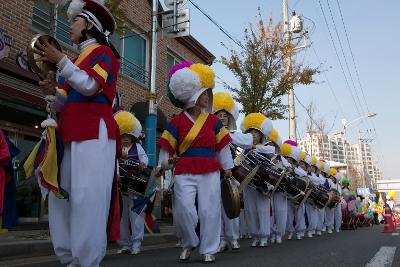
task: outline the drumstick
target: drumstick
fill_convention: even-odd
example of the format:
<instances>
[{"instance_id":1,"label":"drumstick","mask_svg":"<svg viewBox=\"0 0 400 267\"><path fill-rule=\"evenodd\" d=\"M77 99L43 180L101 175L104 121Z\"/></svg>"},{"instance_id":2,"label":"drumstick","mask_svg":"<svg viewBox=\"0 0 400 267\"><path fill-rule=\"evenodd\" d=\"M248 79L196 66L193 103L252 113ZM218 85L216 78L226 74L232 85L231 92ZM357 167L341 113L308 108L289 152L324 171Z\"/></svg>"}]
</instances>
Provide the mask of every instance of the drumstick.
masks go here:
<instances>
[{"instance_id":1,"label":"drumstick","mask_svg":"<svg viewBox=\"0 0 400 267\"><path fill-rule=\"evenodd\" d=\"M239 187L239 192L243 190L246 187L256 174L259 168L259 165L256 165L256 166L245 178L242 182Z\"/></svg>"}]
</instances>

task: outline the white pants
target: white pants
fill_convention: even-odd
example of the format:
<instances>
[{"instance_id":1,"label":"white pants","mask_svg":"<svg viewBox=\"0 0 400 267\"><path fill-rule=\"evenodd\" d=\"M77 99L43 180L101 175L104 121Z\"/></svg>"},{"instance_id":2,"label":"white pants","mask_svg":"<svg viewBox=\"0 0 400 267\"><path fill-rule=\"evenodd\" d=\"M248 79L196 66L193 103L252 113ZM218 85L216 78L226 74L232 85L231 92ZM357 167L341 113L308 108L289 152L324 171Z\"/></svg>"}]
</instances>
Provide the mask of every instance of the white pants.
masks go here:
<instances>
[{"instance_id":1,"label":"white pants","mask_svg":"<svg viewBox=\"0 0 400 267\"><path fill-rule=\"evenodd\" d=\"M287 208L287 198L285 193L283 192L275 192L272 199L273 214L271 218L271 227L272 233L275 238L282 238L284 235L286 230L287 216L288 209Z\"/></svg>"},{"instance_id":2,"label":"white pants","mask_svg":"<svg viewBox=\"0 0 400 267\"><path fill-rule=\"evenodd\" d=\"M175 228L175 234L178 240L180 241L182 237L181 231L178 228L178 226L176 222L176 214L175 199L175 195L176 194L172 193L171 198L172 212L173 220L173 224Z\"/></svg>"},{"instance_id":3,"label":"white pants","mask_svg":"<svg viewBox=\"0 0 400 267\"><path fill-rule=\"evenodd\" d=\"M287 215L287 225L286 229L288 233L295 233L300 235L304 235L305 229L305 219L304 215L305 209L304 203L300 205L296 205L291 201L287 201L288 212ZM293 225L294 220L295 222L295 228Z\"/></svg>"},{"instance_id":4,"label":"white pants","mask_svg":"<svg viewBox=\"0 0 400 267\"><path fill-rule=\"evenodd\" d=\"M247 186L243 191L244 195L244 202L246 213L248 216L249 228L250 232L254 238L267 238L270 234L270 198L251 188Z\"/></svg>"},{"instance_id":5,"label":"white pants","mask_svg":"<svg viewBox=\"0 0 400 267\"><path fill-rule=\"evenodd\" d=\"M61 185L69 194L69 201L56 198L53 193L49 193L49 225L54 251L62 264L73 263L84 267L91 266L99 266L106 252L107 244L107 226L115 164L116 145L114 140L109 140L105 123L101 120L99 128L99 139L77 142L65 143L64 154L61 169Z\"/></svg>"},{"instance_id":6,"label":"white pants","mask_svg":"<svg viewBox=\"0 0 400 267\"><path fill-rule=\"evenodd\" d=\"M245 209L241 209L240 212L239 222L240 224L240 235L243 236L248 235L250 234L248 224L247 215Z\"/></svg>"},{"instance_id":7,"label":"white pants","mask_svg":"<svg viewBox=\"0 0 400 267\"><path fill-rule=\"evenodd\" d=\"M325 208L317 208L317 214L318 220L316 230L318 231L322 231L324 227L325 213Z\"/></svg>"},{"instance_id":8,"label":"white pants","mask_svg":"<svg viewBox=\"0 0 400 267\"><path fill-rule=\"evenodd\" d=\"M335 208L334 213L334 227L336 231L339 231L342 223L342 215L341 204L339 203L338 207Z\"/></svg>"},{"instance_id":9,"label":"white pants","mask_svg":"<svg viewBox=\"0 0 400 267\"><path fill-rule=\"evenodd\" d=\"M175 198L175 216L174 220L181 235L183 248L192 248L196 247L200 244L199 252L203 255L215 254L219 247L221 224L221 205L220 178L219 170L215 172L199 175L186 174L176 175L174 188ZM195 230L199 219L200 223L200 242ZM196 193L198 202L198 212L197 214L195 203Z\"/></svg>"},{"instance_id":10,"label":"white pants","mask_svg":"<svg viewBox=\"0 0 400 267\"><path fill-rule=\"evenodd\" d=\"M334 226L334 213L335 209L334 208L330 208L326 207L325 210L325 221L324 225L326 228L326 230L333 230Z\"/></svg>"},{"instance_id":11,"label":"white pants","mask_svg":"<svg viewBox=\"0 0 400 267\"><path fill-rule=\"evenodd\" d=\"M305 205L308 221L308 226L307 231L312 234L315 234L315 230L317 229L318 219L318 209L314 204L307 202Z\"/></svg>"},{"instance_id":12,"label":"white pants","mask_svg":"<svg viewBox=\"0 0 400 267\"><path fill-rule=\"evenodd\" d=\"M239 239L239 218L229 219L226 214L225 210L221 206L221 237L221 241L228 241L230 242L235 241Z\"/></svg>"},{"instance_id":13,"label":"white pants","mask_svg":"<svg viewBox=\"0 0 400 267\"><path fill-rule=\"evenodd\" d=\"M145 212L143 211L139 214L133 211L132 210L134 197L129 195L124 194L122 197L122 205L123 205L121 221L120 226L120 235L121 239L118 242L119 245L123 247L131 247L134 249L140 250L141 243L143 239L144 235L144 222Z\"/></svg>"}]
</instances>

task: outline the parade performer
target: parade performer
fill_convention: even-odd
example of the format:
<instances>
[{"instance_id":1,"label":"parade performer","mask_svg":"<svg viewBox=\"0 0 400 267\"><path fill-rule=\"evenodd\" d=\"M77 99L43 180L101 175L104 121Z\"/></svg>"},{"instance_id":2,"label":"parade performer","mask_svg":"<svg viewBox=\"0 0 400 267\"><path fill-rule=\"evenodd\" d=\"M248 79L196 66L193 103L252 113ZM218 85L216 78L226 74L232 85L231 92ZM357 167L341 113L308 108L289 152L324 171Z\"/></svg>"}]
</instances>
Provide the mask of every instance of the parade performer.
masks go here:
<instances>
[{"instance_id":1,"label":"parade performer","mask_svg":"<svg viewBox=\"0 0 400 267\"><path fill-rule=\"evenodd\" d=\"M119 175L122 177L129 175L139 177L140 173L148 164L148 158L143 148L139 142L139 138L142 131L142 126L135 116L129 112L125 111L119 111L114 114L114 116L120 131L123 148L122 153L122 157L119 161ZM127 185L122 184L121 190L122 192L122 212L120 230L120 239L117 243L122 247L116 252L119 253L131 252L131 254L137 254L139 253L144 234L144 219L145 213L143 209L138 213L134 211L134 203L142 200L143 197L129 192L123 187Z\"/></svg>"},{"instance_id":2,"label":"parade performer","mask_svg":"<svg viewBox=\"0 0 400 267\"><path fill-rule=\"evenodd\" d=\"M323 186L325 180L320 173L321 162L314 156L313 155L311 162L311 171L312 177L311 181L317 186ZM323 226L325 214L325 208L321 208L317 207L316 224L316 235L321 237L322 233Z\"/></svg>"},{"instance_id":3,"label":"parade performer","mask_svg":"<svg viewBox=\"0 0 400 267\"><path fill-rule=\"evenodd\" d=\"M3 212L5 196L5 188L10 179L10 177L7 171L7 166L11 157L5 136L3 134L2 130L0 130L0 234L6 232L7 232L7 228L3 228Z\"/></svg>"},{"instance_id":4,"label":"parade performer","mask_svg":"<svg viewBox=\"0 0 400 267\"><path fill-rule=\"evenodd\" d=\"M281 188L277 188L271 198L272 213L271 218L271 243L282 244L282 238L285 234L286 230L287 216L287 197L285 192ZM271 160L275 163L280 162L287 168L291 168L291 164L283 157L281 155L280 148L282 144L282 141L276 129L273 129L271 133L268 137L267 145L273 146L275 149L275 157Z\"/></svg>"},{"instance_id":5,"label":"parade performer","mask_svg":"<svg viewBox=\"0 0 400 267\"><path fill-rule=\"evenodd\" d=\"M59 70L59 78L56 90L49 79L39 82L43 92L47 95L55 94L55 102L50 104L52 111L59 111L58 131L64 144L64 150L60 173L61 185L69 194L69 200L57 198L53 193L49 193L49 224L51 237L55 252L61 263L71 266L98 266L106 253L107 243L107 231L115 230L110 228L110 222L113 226L116 221L108 220L108 216L115 215L114 220L118 217L116 211L120 209L109 204L116 193L113 184L115 173L118 130L116 123L113 117L112 104L116 90L116 82L119 68L118 55L109 43L107 38L115 31L115 22L113 16L104 6L97 2L89 0L73 0L69 6L67 13L71 23L71 41L79 47L79 56L72 61L68 57L46 42L39 46L35 52L42 56L38 60L56 63ZM119 229L117 234L108 237L115 240L119 239ZM115 226L119 228L119 219Z\"/></svg>"},{"instance_id":6,"label":"parade performer","mask_svg":"<svg viewBox=\"0 0 400 267\"><path fill-rule=\"evenodd\" d=\"M236 105L232 97L227 93L215 93L213 97L213 104L214 114L218 116L224 126L230 131L230 135L232 139L231 144L235 147L239 147L243 149L248 149L252 147L253 143L253 139L251 134L244 134L240 131L236 131L236 123L239 113ZM240 235L239 230L239 217L234 219L229 219L222 207L221 240L219 248L219 252L224 252L229 249L228 244L234 250L241 249L238 240ZM232 158L236 158L236 151L232 148L231 150L232 154Z\"/></svg>"},{"instance_id":7,"label":"parade performer","mask_svg":"<svg viewBox=\"0 0 400 267\"><path fill-rule=\"evenodd\" d=\"M307 233L307 237L312 238L315 233L318 221L318 211L316 206L314 202L311 198L308 198L305 203L306 214L307 216L308 222ZM303 170L306 171L310 181L314 186L318 184L318 179L311 171L312 160L311 156L306 153L308 152L302 151L300 158L300 165Z\"/></svg>"},{"instance_id":8,"label":"parade performer","mask_svg":"<svg viewBox=\"0 0 400 267\"><path fill-rule=\"evenodd\" d=\"M268 244L268 238L270 235L270 199L269 194L264 194L264 192L260 192L249 185L243 190L245 210L248 217L250 232L253 238L251 246L254 247L266 247ZM241 126L243 133L251 133L253 137L253 152L246 151L246 153L259 153L265 156L268 155L274 155L276 149L270 146L265 146L266 140L266 136L270 135L273 129L271 120L260 113L251 113L246 116L243 121Z\"/></svg>"},{"instance_id":9,"label":"parade performer","mask_svg":"<svg viewBox=\"0 0 400 267\"><path fill-rule=\"evenodd\" d=\"M171 163L175 162L175 182L174 187L176 216L175 220L181 234L182 249L180 260L184 261L189 259L192 250L198 246L204 262L215 262L214 254L218 251L221 227L221 212L220 169L223 169L225 178L231 177L231 169L233 165L229 144L231 140L229 133L217 116L210 114L212 107L212 90L215 84L215 74L209 66L201 64L193 64L189 62L181 62L171 69L169 77L168 95L172 103L184 111L175 116L167 126L159 142L160 150L159 164L164 170L172 167ZM200 242L195 230L198 221L200 221ZM195 206L196 194L198 202L198 215Z\"/></svg>"},{"instance_id":10,"label":"parade performer","mask_svg":"<svg viewBox=\"0 0 400 267\"><path fill-rule=\"evenodd\" d=\"M287 204L288 209L287 218L286 230L288 233L288 240L291 240L293 238L293 234L296 234L296 239L301 240L304 235L305 229L305 218L304 216L305 212L305 208L304 204L298 205L292 201L288 201ZM288 161L292 166L294 173L301 176L306 176L308 172L306 172L298 166L301 154L301 150L296 142L292 140L286 140L281 147L281 153Z\"/></svg>"},{"instance_id":11,"label":"parade performer","mask_svg":"<svg viewBox=\"0 0 400 267\"><path fill-rule=\"evenodd\" d=\"M341 231L340 230L342 223L342 214L341 201L338 206L334 209L334 228L337 233ZM334 177L334 181L333 181L335 185L335 189L339 192L340 195L342 195L342 192L340 184L341 175L338 171L333 177ZM341 196L341 200L342 202L342 198Z\"/></svg>"},{"instance_id":12,"label":"parade performer","mask_svg":"<svg viewBox=\"0 0 400 267\"><path fill-rule=\"evenodd\" d=\"M333 181L334 177L337 173L336 169L332 168L330 168L330 165L326 162L325 161L324 168L322 171L326 178L325 187L330 190L335 189L335 185ZM335 208L333 208L325 207L325 221L324 225L326 230L328 234L332 234L333 233L334 225L334 212Z\"/></svg>"}]
</instances>

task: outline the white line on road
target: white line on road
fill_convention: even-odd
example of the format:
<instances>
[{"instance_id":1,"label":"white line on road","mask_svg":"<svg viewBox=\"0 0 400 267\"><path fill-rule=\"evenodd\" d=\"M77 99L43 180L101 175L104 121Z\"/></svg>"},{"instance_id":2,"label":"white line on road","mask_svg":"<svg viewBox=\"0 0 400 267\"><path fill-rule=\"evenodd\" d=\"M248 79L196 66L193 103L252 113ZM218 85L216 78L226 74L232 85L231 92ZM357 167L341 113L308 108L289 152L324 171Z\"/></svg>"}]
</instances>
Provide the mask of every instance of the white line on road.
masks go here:
<instances>
[{"instance_id":1,"label":"white line on road","mask_svg":"<svg viewBox=\"0 0 400 267\"><path fill-rule=\"evenodd\" d=\"M388 247L382 246L379 250L375 255L368 263L365 267L391 267L394 257L396 249L396 247Z\"/></svg>"}]
</instances>

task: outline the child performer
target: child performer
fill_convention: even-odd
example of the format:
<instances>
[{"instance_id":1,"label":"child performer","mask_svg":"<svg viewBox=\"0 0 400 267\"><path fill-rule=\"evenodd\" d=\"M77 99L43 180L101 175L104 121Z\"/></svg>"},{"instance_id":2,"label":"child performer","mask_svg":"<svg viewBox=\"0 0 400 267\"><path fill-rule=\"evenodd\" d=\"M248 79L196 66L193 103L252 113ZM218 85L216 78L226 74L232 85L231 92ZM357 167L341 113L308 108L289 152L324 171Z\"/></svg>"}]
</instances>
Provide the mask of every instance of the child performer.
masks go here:
<instances>
[{"instance_id":1,"label":"child performer","mask_svg":"<svg viewBox=\"0 0 400 267\"><path fill-rule=\"evenodd\" d=\"M124 111L118 111L114 116L120 130L121 138L123 147L122 154L122 159L119 160L119 173L122 179L127 178L127 176L131 175L139 177L141 171L148 165L148 158L144 150L139 142L139 138L142 131L141 123L130 112ZM121 247L117 252L118 254L127 252L131 252L131 254L138 254L140 251L141 241L143 240L144 232L144 209L138 213L133 210L135 201L140 201L142 197L127 190L126 185L122 180L121 192L122 190L122 213L120 229L120 233L121 239L117 242Z\"/></svg>"},{"instance_id":2,"label":"child performer","mask_svg":"<svg viewBox=\"0 0 400 267\"><path fill-rule=\"evenodd\" d=\"M232 97L227 93L219 93L214 94L213 101L214 114L218 116L224 126L230 131L230 135L232 139L231 143L234 148L231 148L232 158L236 158L236 152L235 148L239 147L243 149L250 149L253 144L253 139L251 134L244 134L240 131L236 131L236 123L239 113L236 105ZM221 213L222 217L221 240L219 248L219 252L224 252L229 249L228 244L234 250L239 250L240 246L238 242L239 236L239 217L234 219L229 219L226 214L223 207Z\"/></svg>"}]
</instances>

